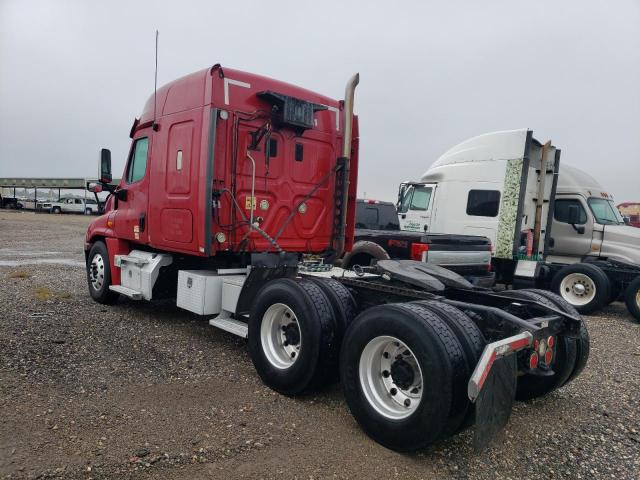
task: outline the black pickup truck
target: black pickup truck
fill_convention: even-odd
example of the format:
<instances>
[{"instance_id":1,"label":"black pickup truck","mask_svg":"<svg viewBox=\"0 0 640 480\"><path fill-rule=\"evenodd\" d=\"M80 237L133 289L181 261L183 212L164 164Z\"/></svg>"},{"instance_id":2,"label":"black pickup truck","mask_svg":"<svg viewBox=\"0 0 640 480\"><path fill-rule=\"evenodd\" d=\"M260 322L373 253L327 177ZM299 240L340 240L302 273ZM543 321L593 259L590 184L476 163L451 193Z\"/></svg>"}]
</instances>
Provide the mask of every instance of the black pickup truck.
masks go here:
<instances>
[{"instance_id":1,"label":"black pickup truck","mask_svg":"<svg viewBox=\"0 0 640 480\"><path fill-rule=\"evenodd\" d=\"M401 231L395 205L390 202L357 199L356 226L354 248L343 257L340 265L344 268L350 268L356 265L367 266L375 261L383 259L408 259L417 260L445 267L462 275L476 285L490 287L494 282L494 276L491 270L491 242L487 237L478 236Z\"/></svg>"}]
</instances>

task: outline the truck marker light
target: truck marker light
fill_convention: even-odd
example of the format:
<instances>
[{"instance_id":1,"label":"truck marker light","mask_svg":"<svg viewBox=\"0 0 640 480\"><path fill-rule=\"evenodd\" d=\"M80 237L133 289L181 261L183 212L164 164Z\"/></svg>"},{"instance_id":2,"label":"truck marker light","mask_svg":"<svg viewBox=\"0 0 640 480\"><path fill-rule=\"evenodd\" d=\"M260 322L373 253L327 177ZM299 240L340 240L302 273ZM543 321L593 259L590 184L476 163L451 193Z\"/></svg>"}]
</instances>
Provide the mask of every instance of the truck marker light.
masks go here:
<instances>
[{"instance_id":1,"label":"truck marker light","mask_svg":"<svg viewBox=\"0 0 640 480\"><path fill-rule=\"evenodd\" d=\"M537 368L539 362L539 358L537 353L536 352L532 352L529 359L529 368L533 370Z\"/></svg>"},{"instance_id":2,"label":"truck marker light","mask_svg":"<svg viewBox=\"0 0 640 480\"><path fill-rule=\"evenodd\" d=\"M429 244L420 243L416 242L411 244L410 255L412 260L422 261L423 254L429 250Z\"/></svg>"},{"instance_id":3,"label":"truck marker light","mask_svg":"<svg viewBox=\"0 0 640 480\"><path fill-rule=\"evenodd\" d=\"M220 243L224 243L226 240L226 235L222 232L218 232L215 237L217 242Z\"/></svg>"},{"instance_id":4,"label":"truck marker light","mask_svg":"<svg viewBox=\"0 0 640 480\"><path fill-rule=\"evenodd\" d=\"M553 336L549 336L547 340L547 344L549 348L552 348L554 344L554 338Z\"/></svg>"}]
</instances>

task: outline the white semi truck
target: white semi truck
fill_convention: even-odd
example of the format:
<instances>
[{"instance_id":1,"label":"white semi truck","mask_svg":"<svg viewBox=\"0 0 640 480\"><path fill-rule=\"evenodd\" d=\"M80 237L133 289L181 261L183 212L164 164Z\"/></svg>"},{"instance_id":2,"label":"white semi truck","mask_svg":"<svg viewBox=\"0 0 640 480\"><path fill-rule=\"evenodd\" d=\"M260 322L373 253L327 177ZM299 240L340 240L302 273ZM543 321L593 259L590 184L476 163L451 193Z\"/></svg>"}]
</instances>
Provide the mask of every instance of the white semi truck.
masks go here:
<instances>
[{"instance_id":1,"label":"white semi truck","mask_svg":"<svg viewBox=\"0 0 640 480\"><path fill-rule=\"evenodd\" d=\"M398 212L402 229L409 230L487 236L494 246L493 263L499 281L519 287L532 285L556 291L581 312L588 313L623 296L630 311L636 319L640 319L640 230L627 225L615 207L613 196L589 175L574 167L560 165L560 150L548 142L544 145L533 138L531 130L522 129L490 133L472 138L448 150L422 176L418 182L405 182L399 187Z\"/></svg>"}]
</instances>

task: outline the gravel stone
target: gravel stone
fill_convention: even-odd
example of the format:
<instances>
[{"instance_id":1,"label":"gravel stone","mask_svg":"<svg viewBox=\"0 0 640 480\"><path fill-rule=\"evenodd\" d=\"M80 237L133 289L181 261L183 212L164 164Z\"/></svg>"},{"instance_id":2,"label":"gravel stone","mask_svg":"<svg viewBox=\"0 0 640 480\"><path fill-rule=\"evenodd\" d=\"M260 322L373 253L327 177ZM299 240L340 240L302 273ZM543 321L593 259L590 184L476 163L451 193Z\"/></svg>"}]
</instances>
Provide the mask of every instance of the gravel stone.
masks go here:
<instances>
[{"instance_id":1,"label":"gravel stone","mask_svg":"<svg viewBox=\"0 0 640 480\"><path fill-rule=\"evenodd\" d=\"M0 478L175 478L386 478L491 479L549 478L572 479L640 479L640 324L634 322L622 303L616 302L597 315L585 317L591 338L591 355L584 372L569 385L541 399L516 404L507 427L487 449L477 454L472 449L472 428L417 454L402 455L389 451L367 438L348 412L338 385L308 397L288 398L271 391L261 383L249 359L245 341L209 326L207 320L177 308L172 302L138 302L122 300L110 308L95 303L89 298L84 270L83 238L91 217L1 211L0 220Z\"/></svg>"}]
</instances>

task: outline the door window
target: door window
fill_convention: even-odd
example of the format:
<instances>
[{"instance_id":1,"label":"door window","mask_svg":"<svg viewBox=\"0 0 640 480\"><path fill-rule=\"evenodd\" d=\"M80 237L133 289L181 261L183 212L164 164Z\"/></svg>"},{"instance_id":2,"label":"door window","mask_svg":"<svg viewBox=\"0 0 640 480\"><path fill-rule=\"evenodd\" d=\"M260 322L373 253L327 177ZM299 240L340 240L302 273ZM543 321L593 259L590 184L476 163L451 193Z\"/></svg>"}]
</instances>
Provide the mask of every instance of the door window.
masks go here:
<instances>
[{"instance_id":1,"label":"door window","mask_svg":"<svg viewBox=\"0 0 640 480\"><path fill-rule=\"evenodd\" d=\"M411 210L426 211L428 207L431 195L432 188L423 186L415 186L413 196L411 202Z\"/></svg>"},{"instance_id":2,"label":"door window","mask_svg":"<svg viewBox=\"0 0 640 480\"><path fill-rule=\"evenodd\" d=\"M148 137L144 137L137 140L136 141L133 148L127 174L127 183L134 183L139 181L144 178L146 170L148 151Z\"/></svg>"},{"instance_id":3,"label":"door window","mask_svg":"<svg viewBox=\"0 0 640 480\"><path fill-rule=\"evenodd\" d=\"M554 219L559 222L565 223L569 223L569 206L577 206L579 214L578 217L579 219L578 224L585 224L587 221L587 215L580 201L575 199L563 199L559 200L556 200L554 206Z\"/></svg>"},{"instance_id":4,"label":"door window","mask_svg":"<svg viewBox=\"0 0 640 480\"><path fill-rule=\"evenodd\" d=\"M500 191L494 190L470 190L468 196L466 211L467 215L473 216L494 217L498 215L500 199Z\"/></svg>"}]
</instances>

